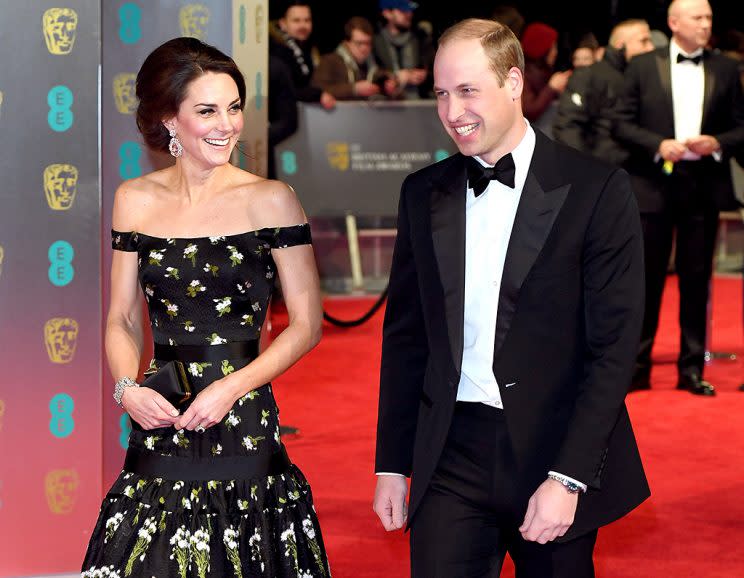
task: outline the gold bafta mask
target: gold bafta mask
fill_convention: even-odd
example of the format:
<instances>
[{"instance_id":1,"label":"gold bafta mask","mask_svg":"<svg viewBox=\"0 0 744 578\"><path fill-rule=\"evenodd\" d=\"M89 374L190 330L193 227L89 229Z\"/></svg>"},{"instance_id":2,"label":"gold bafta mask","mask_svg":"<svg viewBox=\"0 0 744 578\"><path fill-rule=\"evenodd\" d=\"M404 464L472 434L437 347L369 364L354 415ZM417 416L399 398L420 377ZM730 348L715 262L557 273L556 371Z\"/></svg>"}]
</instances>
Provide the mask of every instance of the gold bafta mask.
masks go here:
<instances>
[{"instance_id":1,"label":"gold bafta mask","mask_svg":"<svg viewBox=\"0 0 744 578\"><path fill-rule=\"evenodd\" d=\"M44 337L48 355L51 362L56 363L63 364L71 362L74 357L78 333L78 322L71 318L52 318L45 323L44 330Z\"/></svg>"},{"instance_id":2,"label":"gold bafta mask","mask_svg":"<svg viewBox=\"0 0 744 578\"><path fill-rule=\"evenodd\" d=\"M2 115L2 108L4 97L4 95L2 91L0 91L0 119Z\"/></svg>"},{"instance_id":3,"label":"gold bafta mask","mask_svg":"<svg viewBox=\"0 0 744 578\"><path fill-rule=\"evenodd\" d=\"M74 44L78 19L77 13L72 8L64 8L54 7L45 11L43 15L43 31L48 51L52 54L61 55L65 55L70 53Z\"/></svg>"},{"instance_id":4,"label":"gold bafta mask","mask_svg":"<svg viewBox=\"0 0 744 578\"><path fill-rule=\"evenodd\" d=\"M200 40L205 40L207 32L207 27L210 17L210 11L205 5L199 4L189 4L182 7L179 13L179 19L182 35L196 38Z\"/></svg>"},{"instance_id":5,"label":"gold bafta mask","mask_svg":"<svg viewBox=\"0 0 744 578\"><path fill-rule=\"evenodd\" d=\"M44 171L44 187L47 203L52 210L67 210L73 205L76 193L78 177L78 170L75 166L68 164L53 164L46 167Z\"/></svg>"},{"instance_id":6,"label":"gold bafta mask","mask_svg":"<svg viewBox=\"0 0 744 578\"><path fill-rule=\"evenodd\" d=\"M4 249L0 244L0 277L2 274L4 258Z\"/></svg>"},{"instance_id":7,"label":"gold bafta mask","mask_svg":"<svg viewBox=\"0 0 744 578\"><path fill-rule=\"evenodd\" d=\"M262 44L264 37L264 8L262 4L258 4L255 9L255 24L256 44Z\"/></svg>"},{"instance_id":8,"label":"gold bafta mask","mask_svg":"<svg viewBox=\"0 0 744 578\"><path fill-rule=\"evenodd\" d=\"M137 107L137 102L135 89L136 87L136 75L131 73L120 73L115 76L113 80L113 90L116 108L121 114L133 114Z\"/></svg>"},{"instance_id":9,"label":"gold bafta mask","mask_svg":"<svg viewBox=\"0 0 744 578\"><path fill-rule=\"evenodd\" d=\"M2 431L4 421L5 409L5 401L2 399L0 399L0 431Z\"/></svg>"},{"instance_id":10,"label":"gold bafta mask","mask_svg":"<svg viewBox=\"0 0 744 578\"><path fill-rule=\"evenodd\" d=\"M342 142L329 142L326 146L326 151L329 164L332 168L342 171L348 171L350 160L348 143Z\"/></svg>"},{"instance_id":11,"label":"gold bafta mask","mask_svg":"<svg viewBox=\"0 0 744 578\"><path fill-rule=\"evenodd\" d=\"M46 474L45 481L45 489L48 506L51 512L55 514L67 514L71 513L75 504L77 496L77 491L79 484L79 476L77 471L73 469L59 469L50 471Z\"/></svg>"}]
</instances>

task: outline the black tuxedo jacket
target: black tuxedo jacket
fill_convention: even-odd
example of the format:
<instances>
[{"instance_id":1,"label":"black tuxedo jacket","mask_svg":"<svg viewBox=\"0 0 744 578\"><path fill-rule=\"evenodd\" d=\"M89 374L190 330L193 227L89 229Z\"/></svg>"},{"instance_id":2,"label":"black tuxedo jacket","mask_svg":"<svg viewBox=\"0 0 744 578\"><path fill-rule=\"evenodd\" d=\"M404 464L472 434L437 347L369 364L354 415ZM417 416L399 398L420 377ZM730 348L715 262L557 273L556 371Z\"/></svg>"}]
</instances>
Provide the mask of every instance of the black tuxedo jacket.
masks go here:
<instances>
[{"instance_id":1,"label":"black tuxedo jacket","mask_svg":"<svg viewBox=\"0 0 744 578\"><path fill-rule=\"evenodd\" d=\"M536 146L510 238L498 301L493 368L501 394L525 503L551 469L586 483L590 490L580 497L575 523L563 540L596 528L625 514L650 495L624 401L637 352L643 309L643 265L638 211L626 173L555 142L536 130ZM409 509L409 524L426 489L444 446L455 404L463 349L466 172L464 156L458 154L410 175L403 183L383 334L376 471L412 475Z\"/></svg>"},{"instance_id":2,"label":"black tuxedo jacket","mask_svg":"<svg viewBox=\"0 0 744 578\"><path fill-rule=\"evenodd\" d=\"M633 177L633 186L642 212L661 212L669 206L670 197L681 194L666 187L668 180L661 170L662 162L654 162L661 141L675 137L669 48L663 48L633 58L626 70L624 88L616 110L615 136L629 148L631 155L625 166ZM721 210L731 210L739 207L734 195L729 160L744 144L744 99L736 62L720 54L705 51L703 59L704 75L704 95L701 134L715 136L721 145L722 163L708 157L700 161L706 169L706 192L712 206Z\"/></svg>"}]
</instances>

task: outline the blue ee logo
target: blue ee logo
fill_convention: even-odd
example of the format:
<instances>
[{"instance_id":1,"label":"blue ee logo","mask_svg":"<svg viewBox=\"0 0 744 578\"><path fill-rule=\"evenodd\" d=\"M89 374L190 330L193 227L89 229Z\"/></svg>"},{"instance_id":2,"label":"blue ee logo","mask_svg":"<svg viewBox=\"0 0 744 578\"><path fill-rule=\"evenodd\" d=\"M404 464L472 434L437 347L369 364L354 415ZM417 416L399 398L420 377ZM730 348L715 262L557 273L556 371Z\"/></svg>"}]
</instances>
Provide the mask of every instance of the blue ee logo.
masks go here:
<instances>
[{"instance_id":1,"label":"blue ee logo","mask_svg":"<svg viewBox=\"0 0 744 578\"><path fill-rule=\"evenodd\" d=\"M61 287L68 285L74 278L74 268L71 263L74 257L74 248L66 241L60 240L53 243L48 250L48 258L51 264L48 270L48 276L51 283L56 286Z\"/></svg>"},{"instance_id":2,"label":"blue ee logo","mask_svg":"<svg viewBox=\"0 0 744 578\"><path fill-rule=\"evenodd\" d=\"M47 102L50 110L47 117L48 123L51 129L57 132L62 132L66 131L72 126L74 119L74 115L70 108L74 100L72 91L66 86L62 85L58 85L50 89L47 96Z\"/></svg>"},{"instance_id":3,"label":"blue ee logo","mask_svg":"<svg viewBox=\"0 0 744 578\"><path fill-rule=\"evenodd\" d=\"M58 438L63 438L67 437L73 432L75 424L72 415L74 408L74 402L72 397L65 393L59 393L52 398L49 405L49 409L51 414L51 419L49 425L50 430L53 435Z\"/></svg>"},{"instance_id":4,"label":"blue ee logo","mask_svg":"<svg viewBox=\"0 0 744 578\"><path fill-rule=\"evenodd\" d=\"M281 170L287 175L294 175L297 171L297 161L296 154L292 151L283 151L280 156L281 162Z\"/></svg>"},{"instance_id":5,"label":"blue ee logo","mask_svg":"<svg viewBox=\"0 0 744 578\"><path fill-rule=\"evenodd\" d=\"M123 413L119 420L120 429L119 442L121 447L126 450L128 448L128 444L129 436L131 432L132 428L130 419L128 413Z\"/></svg>"},{"instance_id":6,"label":"blue ee logo","mask_svg":"<svg viewBox=\"0 0 744 578\"><path fill-rule=\"evenodd\" d=\"M450 155L446 150L442 149L437 149L434 154L434 158L435 162L438 162L445 159L449 157Z\"/></svg>"},{"instance_id":7,"label":"blue ee logo","mask_svg":"<svg viewBox=\"0 0 744 578\"><path fill-rule=\"evenodd\" d=\"M142 14L141 8L136 4L128 1L120 6L118 13L120 24L118 32L121 41L125 44L133 44L139 41L142 36L142 31L140 26Z\"/></svg>"},{"instance_id":8,"label":"blue ee logo","mask_svg":"<svg viewBox=\"0 0 744 578\"><path fill-rule=\"evenodd\" d=\"M142 175L142 170L140 164L140 160L142 156L142 148L136 141L124 141L119 148L119 173L121 178L125 180L138 177Z\"/></svg>"}]
</instances>

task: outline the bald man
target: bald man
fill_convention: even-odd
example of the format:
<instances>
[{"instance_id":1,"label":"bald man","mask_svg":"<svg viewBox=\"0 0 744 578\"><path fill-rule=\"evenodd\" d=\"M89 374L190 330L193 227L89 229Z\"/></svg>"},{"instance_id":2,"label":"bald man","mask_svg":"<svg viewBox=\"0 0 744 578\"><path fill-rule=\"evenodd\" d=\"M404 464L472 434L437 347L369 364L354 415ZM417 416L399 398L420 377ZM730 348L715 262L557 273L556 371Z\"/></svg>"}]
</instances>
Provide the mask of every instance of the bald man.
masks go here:
<instances>
[{"instance_id":1,"label":"bald man","mask_svg":"<svg viewBox=\"0 0 744 578\"><path fill-rule=\"evenodd\" d=\"M673 237L676 231L675 269L678 275L680 302L679 320L681 335L678 363L678 388L702 396L715 396L715 387L703 379L709 287L719 211L737 209L729 163L732 154L744 144L744 100L736 63L724 56L706 49L711 35L713 11L706 0L674 0L669 7L668 23L672 36L669 46L635 58L629 64L617 112L616 137L630 148L630 156L625 166L631 174L640 210L644 237L646 285L646 307L640 346L632 389L650 388L651 353L658 324L659 312Z\"/></svg>"},{"instance_id":2,"label":"bald man","mask_svg":"<svg viewBox=\"0 0 744 578\"><path fill-rule=\"evenodd\" d=\"M617 142L612 135L612 115L623 84L623 73L630 59L653 49L650 30L646 20L633 19L622 22L613 28L602 60L586 68L575 70L560 100L553 128L553 135L556 140L616 165L622 165L628 156L625 147Z\"/></svg>"}]
</instances>

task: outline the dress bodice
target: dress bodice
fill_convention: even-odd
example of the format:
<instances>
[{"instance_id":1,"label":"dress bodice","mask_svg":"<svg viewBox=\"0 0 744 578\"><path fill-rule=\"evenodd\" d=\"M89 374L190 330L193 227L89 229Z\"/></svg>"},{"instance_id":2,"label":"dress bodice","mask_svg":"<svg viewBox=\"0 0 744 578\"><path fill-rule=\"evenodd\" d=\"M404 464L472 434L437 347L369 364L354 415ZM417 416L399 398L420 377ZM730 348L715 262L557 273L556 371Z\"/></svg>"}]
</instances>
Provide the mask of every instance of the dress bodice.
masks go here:
<instances>
[{"instance_id":1,"label":"dress bodice","mask_svg":"<svg viewBox=\"0 0 744 578\"><path fill-rule=\"evenodd\" d=\"M310 226L305 223L299 225L262 229L228 236L183 238L161 238L137 232L120 232L112 230L112 245L115 250L137 252L139 281L146 298L154 341L158 343L177 345L214 345L235 341L250 341L258 338L266 313L267 306L276 280L276 266L270 250L311 243Z\"/></svg>"}]
</instances>

